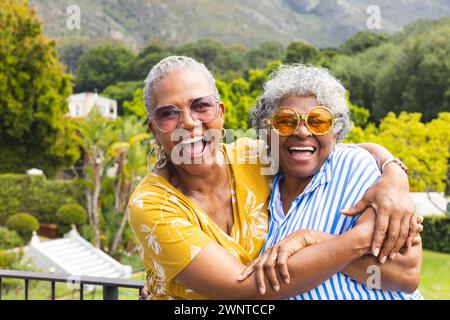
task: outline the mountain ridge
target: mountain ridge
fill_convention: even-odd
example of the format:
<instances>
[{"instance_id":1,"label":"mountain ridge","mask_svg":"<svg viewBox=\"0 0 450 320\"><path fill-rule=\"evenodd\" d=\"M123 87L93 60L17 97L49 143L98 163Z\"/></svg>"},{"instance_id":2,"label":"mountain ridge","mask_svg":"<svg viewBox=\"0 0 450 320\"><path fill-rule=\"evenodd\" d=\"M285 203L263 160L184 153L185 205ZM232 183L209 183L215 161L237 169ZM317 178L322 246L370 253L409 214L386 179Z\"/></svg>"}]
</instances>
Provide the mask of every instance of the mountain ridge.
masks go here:
<instances>
[{"instance_id":1,"label":"mountain ridge","mask_svg":"<svg viewBox=\"0 0 450 320\"><path fill-rule=\"evenodd\" d=\"M367 30L366 22L369 15L366 11L369 6L374 4L380 6L382 32L394 33L400 30L406 24L419 18L437 18L450 15L450 0L381 0L377 1L367 0L231 0L224 1L212 0L91 0L30 0L30 4L36 8L39 16L44 20L44 30L48 36L58 39L67 39L79 37L95 40L111 40L123 43L132 48L141 48L151 40L177 44L192 42L202 38L212 38L226 44L240 44L250 47L254 47L265 41L273 40L286 44L294 40L300 40L321 47L336 47L359 31ZM69 15L66 10L69 5L78 5L81 12L81 30L70 30L65 26Z\"/></svg>"}]
</instances>

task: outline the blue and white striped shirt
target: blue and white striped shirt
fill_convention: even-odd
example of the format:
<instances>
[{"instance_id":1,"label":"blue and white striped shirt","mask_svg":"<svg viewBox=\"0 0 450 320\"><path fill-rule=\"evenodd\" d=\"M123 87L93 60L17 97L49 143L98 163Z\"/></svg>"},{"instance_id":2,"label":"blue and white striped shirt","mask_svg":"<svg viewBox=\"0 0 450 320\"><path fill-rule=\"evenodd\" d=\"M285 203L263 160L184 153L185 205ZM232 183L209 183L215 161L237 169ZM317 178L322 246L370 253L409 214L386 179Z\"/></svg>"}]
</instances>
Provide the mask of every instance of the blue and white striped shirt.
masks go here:
<instances>
[{"instance_id":1,"label":"blue and white striped shirt","mask_svg":"<svg viewBox=\"0 0 450 320\"><path fill-rule=\"evenodd\" d=\"M340 214L341 210L349 208L360 200L368 189L379 179L380 173L375 161L369 153L363 149L353 146L336 146L331 154L319 171L314 176L303 192L294 199L286 215L283 212L279 186L280 174L275 177L273 189L269 205L270 215L269 230L266 243L262 251L275 244L291 233L299 229L308 229L320 231L335 235L339 235L352 228L357 220L357 216L350 217ZM396 300L423 299L419 291L409 294L401 292L385 291L370 288L339 272L315 288L309 291L290 298L296 300L315 300L319 299L334 300L348 299L355 300Z\"/></svg>"}]
</instances>

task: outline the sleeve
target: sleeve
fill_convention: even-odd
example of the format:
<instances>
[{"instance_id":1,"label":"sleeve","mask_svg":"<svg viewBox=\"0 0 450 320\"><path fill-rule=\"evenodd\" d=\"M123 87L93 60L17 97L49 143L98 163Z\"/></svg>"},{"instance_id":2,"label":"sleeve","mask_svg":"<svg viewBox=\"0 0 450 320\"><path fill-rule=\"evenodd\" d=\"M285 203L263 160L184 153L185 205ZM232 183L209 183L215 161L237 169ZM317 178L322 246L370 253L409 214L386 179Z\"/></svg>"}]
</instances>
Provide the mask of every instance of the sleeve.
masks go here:
<instances>
[{"instance_id":1,"label":"sleeve","mask_svg":"<svg viewBox=\"0 0 450 320\"><path fill-rule=\"evenodd\" d=\"M362 148L354 146L346 146L344 151L342 152L341 163L342 167L348 166L348 170L345 176L346 181L343 197L341 204L341 209L349 208L356 204L373 185L377 182L381 175L375 160L369 152ZM352 224L354 224L359 216L360 215L354 217Z\"/></svg>"},{"instance_id":2,"label":"sleeve","mask_svg":"<svg viewBox=\"0 0 450 320\"><path fill-rule=\"evenodd\" d=\"M164 199L164 197L152 195L144 192L134 195L128 204L129 223L139 242L146 265L152 267L155 272L159 277L168 281L172 279L188 265L194 258L212 239L201 230L199 226L193 225L188 219L186 212L184 212L182 206L178 205L175 200Z\"/></svg>"}]
</instances>

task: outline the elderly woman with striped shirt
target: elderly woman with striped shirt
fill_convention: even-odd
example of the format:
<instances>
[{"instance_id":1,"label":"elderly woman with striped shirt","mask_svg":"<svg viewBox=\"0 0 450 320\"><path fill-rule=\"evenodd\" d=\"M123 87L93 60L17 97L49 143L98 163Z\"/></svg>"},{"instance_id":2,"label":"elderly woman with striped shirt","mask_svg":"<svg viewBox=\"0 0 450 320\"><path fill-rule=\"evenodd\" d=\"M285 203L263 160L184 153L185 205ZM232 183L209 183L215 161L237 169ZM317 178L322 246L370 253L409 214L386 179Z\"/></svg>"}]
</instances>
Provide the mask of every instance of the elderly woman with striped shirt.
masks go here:
<instances>
[{"instance_id":1,"label":"elderly woman with striped shirt","mask_svg":"<svg viewBox=\"0 0 450 320\"><path fill-rule=\"evenodd\" d=\"M273 219L269 230L267 206L270 193L269 181L272 177L260 175L262 163L241 163L230 159L245 158L264 145L252 139L241 139L229 144L222 144L216 139L207 139L210 132L220 132L224 123L225 106L220 100L213 76L204 65L188 57L172 56L164 59L152 68L145 84L144 99L149 115L149 126L157 142L157 159L153 172L147 174L134 191L128 206L129 222L138 240L141 256L147 268L148 299L204 299L208 298L233 299L284 298L310 290L340 271L354 279L364 277L368 263L375 263L365 257L371 243L380 248L379 254L381 261L385 255L400 249L395 244L398 233L407 235L398 242L402 245L416 235L418 223L410 226L410 214L406 175L390 163L378 183L363 198L385 210L379 212L376 223L369 214L364 214L351 230L349 224L355 221L350 216L343 221L326 206L327 202L319 199L310 205L321 204L328 217L321 215L319 219L330 219L334 237L330 242L326 238L329 234L313 230L301 229L288 236L302 245L294 246L287 263L291 276L290 283L258 290L254 280L261 280L252 274L242 281L236 281L239 275L251 261L257 258L266 241L267 231L271 234L284 226ZM280 138L281 143L304 142L310 145L292 145L312 155L295 155L305 166L299 177L306 173L315 175L323 164L327 173L312 182L313 192L319 191L323 181L334 178L335 168L324 164L328 158L334 164L342 158L336 148L335 155L330 156L334 144L344 133L340 120L333 123L338 130L325 134L321 138L303 137L304 123L300 124L297 134ZM416 258L412 249L405 256L401 255L382 267L382 287L385 281L397 288L415 286ZM316 93L318 102L330 107L339 116L342 110L336 109L328 98L343 98L343 89L329 96L327 84L333 84L322 77L315 80L324 83ZM326 191L334 210L353 205L362 194L358 188L358 194L345 194L340 198ZM307 85L297 81L308 74L298 74L293 83L282 81L283 97L296 96L307 91L295 91L296 85ZM366 145L381 164L391 155L381 147ZM376 227L399 229L391 232L395 237L384 240L372 235ZM319 122L326 113L322 111L308 127L318 129L322 126ZM281 199L285 200L284 180L280 175ZM283 165L293 164L294 175L300 166L283 161ZM394 206L389 206L394 201L385 194L392 194L397 198ZM282 101L290 104L294 111L297 107L294 101ZM352 211L365 211L364 200L361 206ZM286 117L279 124L288 123L294 118ZM294 183L292 192L301 192ZM342 279L332 285L340 287ZM271 236L270 243L280 240ZM374 181L371 175L369 180L364 186ZM329 97L323 102L322 95ZM272 204L281 203L275 199ZM178 163L181 154L183 161Z\"/></svg>"},{"instance_id":2,"label":"elderly woman with striped shirt","mask_svg":"<svg viewBox=\"0 0 450 320\"><path fill-rule=\"evenodd\" d=\"M358 147L338 144L347 134L351 128L344 87L324 69L297 65L280 67L265 85L263 94L253 112L253 123L256 128L272 128L279 136L279 153L271 155L277 157L282 168L274 180L269 206L270 222L266 243L259 258L253 261L243 273L240 280L244 279L255 270L258 285L263 293L266 289L265 276L276 291L296 278L302 272L310 275L309 284L300 291L294 292L290 299L302 300L323 299L376 299L384 300L423 299L417 290L421 266L421 239L416 239L412 248L403 248L396 254L377 260L368 250L373 232L360 232L359 242L350 242L345 239L364 223L375 218L374 213L366 213L361 216L347 216L340 213L344 209L354 206L380 177L381 173L376 163L367 151ZM300 251L304 251L303 259L316 259L320 251L323 259L307 266L296 265L290 257ZM299 243L299 234L307 230L314 230L319 233L308 241L314 245ZM402 277L406 280L400 288L397 281ZM361 274L358 270L366 269L368 274ZM385 165L396 165L392 160Z\"/></svg>"}]
</instances>

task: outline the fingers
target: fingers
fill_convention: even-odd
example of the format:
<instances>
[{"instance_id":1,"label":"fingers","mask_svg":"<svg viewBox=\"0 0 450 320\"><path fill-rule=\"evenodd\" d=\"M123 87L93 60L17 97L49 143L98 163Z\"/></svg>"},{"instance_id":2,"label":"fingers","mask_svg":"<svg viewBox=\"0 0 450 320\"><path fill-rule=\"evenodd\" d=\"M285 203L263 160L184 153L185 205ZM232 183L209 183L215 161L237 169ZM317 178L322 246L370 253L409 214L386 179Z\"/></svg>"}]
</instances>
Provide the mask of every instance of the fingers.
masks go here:
<instances>
[{"instance_id":1,"label":"fingers","mask_svg":"<svg viewBox=\"0 0 450 320\"><path fill-rule=\"evenodd\" d=\"M254 260L248 264L248 265L240 275L237 280L240 281L242 281L249 277L255 270L255 265L259 260L260 259L256 259Z\"/></svg>"},{"instance_id":2,"label":"fingers","mask_svg":"<svg viewBox=\"0 0 450 320\"><path fill-rule=\"evenodd\" d=\"M278 292L280 288L280 284L279 283L277 274L276 269L275 270L278 254L278 252L280 247L279 246L275 246L271 253L270 253L268 258L264 267L269 282L274 290Z\"/></svg>"},{"instance_id":3,"label":"fingers","mask_svg":"<svg viewBox=\"0 0 450 320\"><path fill-rule=\"evenodd\" d=\"M396 242L392 250L389 254L389 259L394 260L397 254L404 245L408 238L410 231L410 223L411 219L409 216L405 216L401 221L400 226L400 230L397 241Z\"/></svg>"},{"instance_id":4,"label":"fingers","mask_svg":"<svg viewBox=\"0 0 450 320\"><path fill-rule=\"evenodd\" d=\"M140 294L139 300L147 300L149 296L149 292L148 291L147 286L145 286L141 289Z\"/></svg>"},{"instance_id":5,"label":"fingers","mask_svg":"<svg viewBox=\"0 0 450 320\"><path fill-rule=\"evenodd\" d=\"M414 246L417 245L421 244L422 240L420 235L418 235L414 238L413 243Z\"/></svg>"},{"instance_id":6,"label":"fingers","mask_svg":"<svg viewBox=\"0 0 450 320\"><path fill-rule=\"evenodd\" d=\"M388 255L389 255L398 239L400 231L400 222L401 222L398 218L394 217L389 221L389 224L384 242L378 258L379 258L380 263L384 263L386 260Z\"/></svg>"},{"instance_id":7,"label":"fingers","mask_svg":"<svg viewBox=\"0 0 450 320\"><path fill-rule=\"evenodd\" d=\"M380 250L380 249L385 238L387 229L389 224L389 216L383 213L385 212L381 211L377 213L374 234L374 238L372 244L372 254L377 257L379 256ZM377 211L377 208L375 207L375 211ZM374 203L373 206L375 206Z\"/></svg>"},{"instance_id":8,"label":"fingers","mask_svg":"<svg viewBox=\"0 0 450 320\"><path fill-rule=\"evenodd\" d=\"M287 249L280 248L277 261L277 267L281 277L286 284L290 284L290 276L287 265L287 261L289 257L289 253Z\"/></svg>"},{"instance_id":9,"label":"fingers","mask_svg":"<svg viewBox=\"0 0 450 320\"><path fill-rule=\"evenodd\" d=\"M348 209L342 210L341 209L341 213L345 215L352 216L364 211L369 204L368 197L369 190L363 198L352 207Z\"/></svg>"},{"instance_id":10,"label":"fingers","mask_svg":"<svg viewBox=\"0 0 450 320\"><path fill-rule=\"evenodd\" d=\"M266 291L265 280L264 281L265 276L264 269L264 265L268 257L267 251L259 258L257 263L255 265L255 277L256 285L261 295L264 295Z\"/></svg>"}]
</instances>

